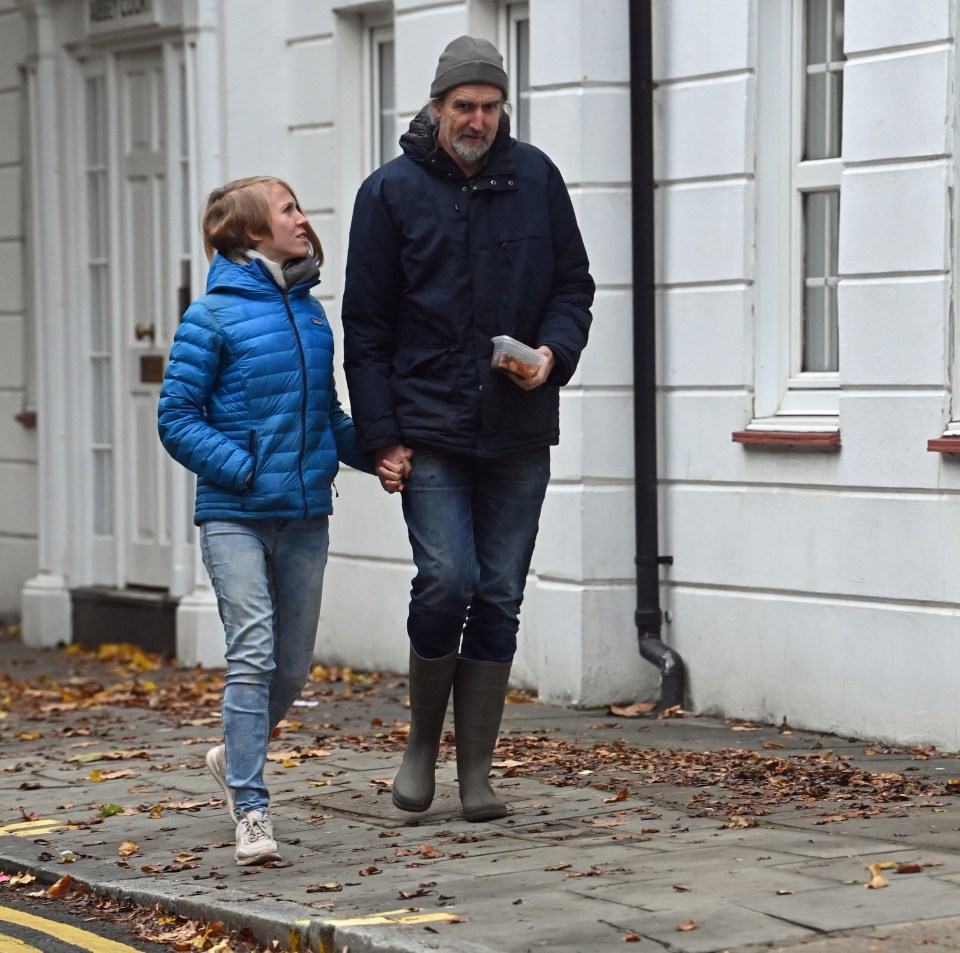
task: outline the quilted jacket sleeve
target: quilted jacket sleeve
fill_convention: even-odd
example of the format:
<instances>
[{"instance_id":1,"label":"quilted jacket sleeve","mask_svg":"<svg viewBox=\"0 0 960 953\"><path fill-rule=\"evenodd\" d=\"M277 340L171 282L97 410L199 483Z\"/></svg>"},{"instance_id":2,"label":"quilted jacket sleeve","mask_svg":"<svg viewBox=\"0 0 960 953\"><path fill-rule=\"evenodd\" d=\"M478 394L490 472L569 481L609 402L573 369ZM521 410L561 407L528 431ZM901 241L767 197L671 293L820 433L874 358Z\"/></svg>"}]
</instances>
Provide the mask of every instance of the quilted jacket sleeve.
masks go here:
<instances>
[{"instance_id":1,"label":"quilted jacket sleeve","mask_svg":"<svg viewBox=\"0 0 960 953\"><path fill-rule=\"evenodd\" d=\"M223 350L222 336L214 316L201 301L196 301L186 312L176 334L161 391L158 412L158 428L161 442L174 459L209 483L235 490L242 490L253 475L255 460L250 448L241 446L208 423L205 416L205 409L219 374Z\"/></svg>"},{"instance_id":2,"label":"quilted jacket sleeve","mask_svg":"<svg viewBox=\"0 0 960 953\"><path fill-rule=\"evenodd\" d=\"M361 450L352 418L343 410L334 385L332 389L329 413L329 420L336 444L338 460L356 469L372 474L375 472L374 455Z\"/></svg>"}]
</instances>

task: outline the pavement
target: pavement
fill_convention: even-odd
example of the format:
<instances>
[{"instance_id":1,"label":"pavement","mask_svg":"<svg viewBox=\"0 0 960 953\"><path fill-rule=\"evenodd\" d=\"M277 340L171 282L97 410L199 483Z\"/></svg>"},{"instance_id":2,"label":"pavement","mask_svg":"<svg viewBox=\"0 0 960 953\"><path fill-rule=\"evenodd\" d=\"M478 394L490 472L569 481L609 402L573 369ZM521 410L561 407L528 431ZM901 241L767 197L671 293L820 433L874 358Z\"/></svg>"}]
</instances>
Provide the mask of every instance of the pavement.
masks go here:
<instances>
[{"instance_id":1,"label":"pavement","mask_svg":"<svg viewBox=\"0 0 960 953\"><path fill-rule=\"evenodd\" d=\"M518 700L507 703L493 784L510 805L510 816L489 823L469 824L460 815L453 761L441 762L435 804L421 816L395 810L388 792L402 749L388 739L407 719L403 676L387 676L372 690L347 682L313 685L274 748L267 775L283 864L243 869L233 864L233 830L202 757L218 739L213 691L192 718L131 700L119 688L105 690L93 706L74 706L65 687L88 688L101 671L88 665L78 673L62 650L25 650L15 638L0 641L0 709L5 709L3 675L48 687L48 705L39 691L0 718L0 870L31 873L48 885L66 873L97 892L254 932L262 942L311 953L604 953L624 950L749 953L770 949L818 953L960 950L960 799L960 760L928 748L898 749L867 741L689 715L647 720ZM866 888L875 872L887 885Z\"/></svg>"}]
</instances>

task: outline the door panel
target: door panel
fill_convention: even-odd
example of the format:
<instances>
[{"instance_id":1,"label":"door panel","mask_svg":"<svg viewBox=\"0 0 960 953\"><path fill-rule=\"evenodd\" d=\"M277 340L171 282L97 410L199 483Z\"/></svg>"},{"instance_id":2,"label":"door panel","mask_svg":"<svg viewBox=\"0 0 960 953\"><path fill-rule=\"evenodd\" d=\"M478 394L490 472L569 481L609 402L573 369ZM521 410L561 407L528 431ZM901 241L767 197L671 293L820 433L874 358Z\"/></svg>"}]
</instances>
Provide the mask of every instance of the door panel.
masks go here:
<instances>
[{"instance_id":1,"label":"door panel","mask_svg":"<svg viewBox=\"0 0 960 953\"><path fill-rule=\"evenodd\" d=\"M122 411L124 443L118 463L121 468L119 498L123 510L124 584L168 588L171 581L171 534L169 525L170 464L156 436L156 409L167 342L166 329L175 306L170 274L168 171L166 81L161 49L122 56L118 61L118 83L120 227L119 260L122 305L118 314L120 338L125 350Z\"/></svg>"}]
</instances>

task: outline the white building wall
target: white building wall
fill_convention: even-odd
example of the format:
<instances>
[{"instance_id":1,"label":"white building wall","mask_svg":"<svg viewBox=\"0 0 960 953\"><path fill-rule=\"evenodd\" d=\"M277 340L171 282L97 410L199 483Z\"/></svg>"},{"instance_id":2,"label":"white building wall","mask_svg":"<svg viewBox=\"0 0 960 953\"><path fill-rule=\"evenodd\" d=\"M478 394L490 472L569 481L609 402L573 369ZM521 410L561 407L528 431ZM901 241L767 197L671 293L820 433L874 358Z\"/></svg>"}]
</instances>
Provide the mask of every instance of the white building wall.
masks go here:
<instances>
[{"instance_id":1,"label":"white building wall","mask_svg":"<svg viewBox=\"0 0 960 953\"><path fill-rule=\"evenodd\" d=\"M0 568L0 618L18 614L21 588L37 569L38 500L36 463L37 457L36 431L16 419L25 411L36 410L29 388L33 379L29 335L25 319L28 289L25 270L24 197L28 182L24 174L24 122L23 85L18 67L26 44L26 23L12 0L0 0L0 487Z\"/></svg>"},{"instance_id":2,"label":"white building wall","mask_svg":"<svg viewBox=\"0 0 960 953\"><path fill-rule=\"evenodd\" d=\"M926 450L960 415L952 394L960 345L955 327L957 0L916 0L906 18L901 0L846 0L846 52L840 257L840 451L828 454L743 447L730 439L753 418L758 316L756 312L757 12L763 0L654 0L660 440L661 552L674 558L664 573L665 640L684 658L693 710L904 742L928 742L960 750L960 690L956 685L960 591L960 459ZM633 516L628 0L531 0L531 138L555 160L570 185L598 285L593 332L577 375L562 395L562 429L523 612L515 677L548 700L586 706L655 695L658 673L636 651ZM371 13L393 11L400 130L424 102L438 55L447 41L462 32L497 34L495 0L304 3L233 0L204 10L197 193L238 176L266 171L289 179L323 241L326 257L319 294L336 328L351 204L364 172L362 24ZM23 581L37 571L37 437L13 419L30 401L30 341L20 196L25 191L18 63L28 43L14 0L0 0L0 474L0 614L15 606ZM412 567L400 507L373 479L345 468L338 479L317 657L359 668L402 669L406 663L405 617ZM222 652L213 602L202 596L209 645L200 654L213 665Z\"/></svg>"},{"instance_id":3,"label":"white building wall","mask_svg":"<svg viewBox=\"0 0 960 953\"><path fill-rule=\"evenodd\" d=\"M544 148L564 173L577 208L598 286L594 333L579 374L562 395L562 446L554 453L552 478L523 611L515 678L551 699L584 704L635 698L639 692L656 690L656 671L640 659L632 615L635 604L632 532L622 530L633 525L630 333L630 214L628 6L625 0L534 0L530 5L531 29L532 141ZM258 7L245 1L225 7L223 51L226 106L224 178L265 170L288 177L323 241L326 259L319 294L337 329L346 239L354 194L363 176L364 128L358 121L363 81L362 25L380 9L368 3L284 4L274 22L280 29L249 31ZM362 668L406 668L406 609L413 568L398 498L385 495L373 479L344 467L338 478L317 657ZM407 0L393 5L399 133L426 101L437 59L448 41L461 33L481 33L496 39L498 5L490 0L425 5ZM277 66L271 87L283 92L252 105L246 91L253 44ZM625 135L611 141L608 130L620 122ZM339 376L341 398L347 402L346 386Z\"/></svg>"},{"instance_id":4,"label":"white building wall","mask_svg":"<svg viewBox=\"0 0 960 953\"><path fill-rule=\"evenodd\" d=\"M957 649L959 464L927 450L927 440L942 436L951 413L955 145L955 5L948 0L926 0L906 19L898 3L847 0L840 229L840 452L831 455L745 447L730 441L753 417L754 349L754 281L756 0L661 0L656 9L658 143L662 428L666 552L674 556L665 599L674 622L669 634L687 665L692 706L700 711L901 741L926 741L960 748L960 714L952 664Z\"/></svg>"}]
</instances>

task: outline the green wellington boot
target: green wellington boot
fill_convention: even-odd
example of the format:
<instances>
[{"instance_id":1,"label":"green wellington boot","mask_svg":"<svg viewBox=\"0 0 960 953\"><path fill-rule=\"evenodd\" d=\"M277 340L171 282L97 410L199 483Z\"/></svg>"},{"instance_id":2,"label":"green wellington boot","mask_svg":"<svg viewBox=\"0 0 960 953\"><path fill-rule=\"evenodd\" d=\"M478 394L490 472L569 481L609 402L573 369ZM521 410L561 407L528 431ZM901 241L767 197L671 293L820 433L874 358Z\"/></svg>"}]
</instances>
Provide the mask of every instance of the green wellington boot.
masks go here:
<instances>
[{"instance_id":1,"label":"green wellington boot","mask_svg":"<svg viewBox=\"0 0 960 953\"><path fill-rule=\"evenodd\" d=\"M444 719L458 661L457 651L437 659L423 659L411 647L409 667L410 731L402 763L393 783L392 798L394 805L401 810L419 813L427 810L431 805L435 791L435 771Z\"/></svg>"},{"instance_id":2,"label":"green wellington boot","mask_svg":"<svg viewBox=\"0 0 960 953\"><path fill-rule=\"evenodd\" d=\"M507 806L496 797L489 781L493 750L497 741L512 663L480 661L461 657L457 666L454 684L454 709L458 778L461 801L465 818L469 821L483 821L505 816L508 812Z\"/></svg>"}]
</instances>

